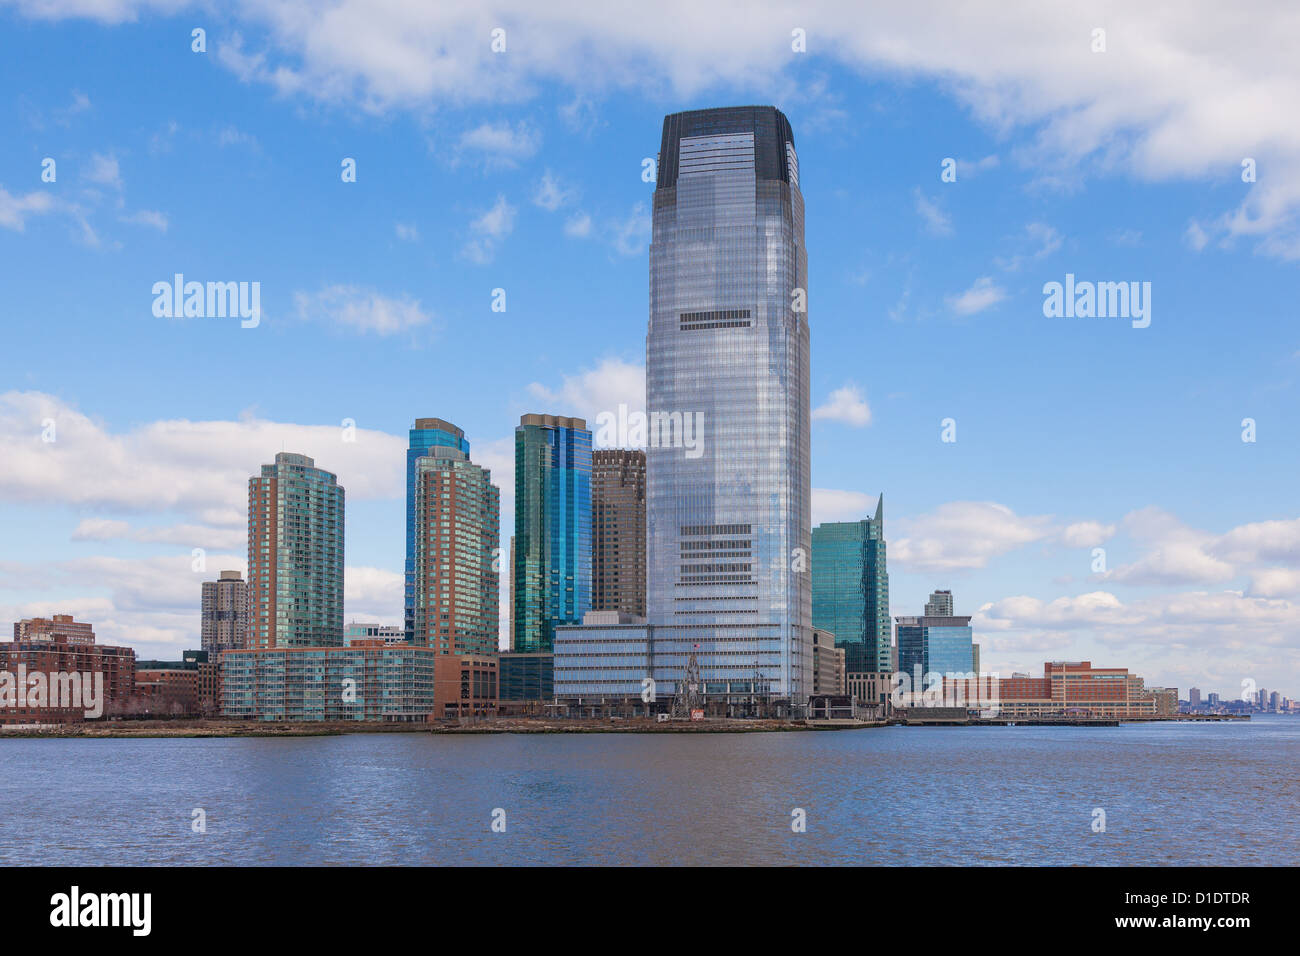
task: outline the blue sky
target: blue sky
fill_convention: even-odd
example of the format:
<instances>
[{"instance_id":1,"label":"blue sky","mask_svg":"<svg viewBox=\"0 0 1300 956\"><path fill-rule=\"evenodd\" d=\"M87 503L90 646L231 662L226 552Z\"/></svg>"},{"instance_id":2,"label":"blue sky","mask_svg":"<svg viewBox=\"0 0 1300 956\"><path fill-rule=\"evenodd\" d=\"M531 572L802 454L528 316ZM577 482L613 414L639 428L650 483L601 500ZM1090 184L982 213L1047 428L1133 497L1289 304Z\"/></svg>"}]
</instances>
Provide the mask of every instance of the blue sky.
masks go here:
<instances>
[{"instance_id":1,"label":"blue sky","mask_svg":"<svg viewBox=\"0 0 1300 956\"><path fill-rule=\"evenodd\" d=\"M861 518L885 492L893 614L919 613L929 590L949 587L974 622L988 669L1037 672L1048 658L1133 667L1151 682L1236 694L1243 681L1300 694L1300 526L1296 490L1300 341L1295 322L1300 182L1294 17L1255 34L1186 3L1121 15L1008 3L981 12L941 4L942 15L849 5L796 18L761 3L742 18L681 4L670 27L638 10L627 22L561 4L543 14L517 4L466 12L243 4L232 14L179 2L0 3L0 255L6 352L0 411L0 620L67 610L97 624L101 638L165 657L198 644L198 581L242 564L245 479L281 448L311 455L347 487L348 618L400 621L402 447L415 416L443 416L466 429L475 457L511 489L511 434L521 412L586 415L642 403L650 195L641 160L656 155L664 113L708 106L772 101L794 126L806 206L813 363L815 520ZM155 318L151 286L179 271L192 280L260 282L262 321ZM1135 330L1125 318L1045 318L1043 283L1077 279L1151 283L1151 326ZM507 29L506 52L489 50L494 26ZM807 53L790 50L794 27L807 30ZM357 182L340 181L343 159L356 159ZM206 53L191 51L193 28L206 29ZM941 442L942 419L955 419L957 441ZM1242 182L1244 157L1256 159L1257 181ZM939 177L947 157L957 160L957 182ZM1107 50L1091 51L1096 26L1107 30ZM506 290L506 312L490 309L495 288ZM41 181L44 158L55 159L56 181ZM206 550L205 571L192 571L192 549Z\"/></svg>"}]
</instances>

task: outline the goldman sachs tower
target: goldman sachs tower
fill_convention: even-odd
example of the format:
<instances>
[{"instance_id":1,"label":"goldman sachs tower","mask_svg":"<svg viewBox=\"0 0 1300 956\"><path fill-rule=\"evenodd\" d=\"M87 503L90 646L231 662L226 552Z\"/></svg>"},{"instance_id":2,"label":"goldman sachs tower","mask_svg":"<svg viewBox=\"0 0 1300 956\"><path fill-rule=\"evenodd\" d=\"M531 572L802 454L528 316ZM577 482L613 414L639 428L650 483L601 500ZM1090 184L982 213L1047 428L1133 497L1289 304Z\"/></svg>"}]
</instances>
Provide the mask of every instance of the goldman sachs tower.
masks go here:
<instances>
[{"instance_id":1,"label":"goldman sachs tower","mask_svg":"<svg viewBox=\"0 0 1300 956\"><path fill-rule=\"evenodd\" d=\"M754 696L801 707L812 687L811 596L810 371L804 210L794 138L787 117L771 106L706 109L668 115L664 122L654 203L647 344L647 408L652 426L647 457L647 612L656 671L679 678L694 651L705 697L737 702ZM694 448L664 438L676 422L697 423Z\"/></svg>"}]
</instances>

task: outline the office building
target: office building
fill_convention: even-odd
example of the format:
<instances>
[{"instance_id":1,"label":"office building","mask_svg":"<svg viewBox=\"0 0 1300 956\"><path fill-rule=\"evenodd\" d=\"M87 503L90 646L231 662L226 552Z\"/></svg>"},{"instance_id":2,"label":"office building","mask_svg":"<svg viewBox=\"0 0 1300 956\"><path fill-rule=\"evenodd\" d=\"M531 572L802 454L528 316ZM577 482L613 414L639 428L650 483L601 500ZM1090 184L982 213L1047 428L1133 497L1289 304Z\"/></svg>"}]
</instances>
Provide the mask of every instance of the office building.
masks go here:
<instances>
[{"instance_id":1,"label":"office building","mask_svg":"<svg viewBox=\"0 0 1300 956\"><path fill-rule=\"evenodd\" d=\"M344 548L344 491L332 473L316 468L313 459L300 454L278 453L273 464L263 465L260 474L249 479L246 648L341 647L343 640Z\"/></svg>"},{"instance_id":2,"label":"office building","mask_svg":"<svg viewBox=\"0 0 1300 956\"><path fill-rule=\"evenodd\" d=\"M415 572L417 529L416 506L416 462L436 447L456 449L469 456L470 445L460 428L439 418L418 418L408 433L408 446L406 454L406 547L404 591L404 631L408 642L415 641Z\"/></svg>"},{"instance_id":3,"label":"office building","mask_svg":"<svg viewBox=\"0 0 1300 956\"><path fill-rule=\"evenodd\" d=\"M969 616L927 614L923 616L906 616L896 618L898 669L908 675L915 689L919 681L924 681L927 674L965 674L978 671L974 641ZM936 591L932 594L926 610L941 609L951 610L953 606L951 592Z\"/></svg>"},{"instance_id":4,"label":"office building","mask_svg":"<svg viewBox=\"0 0 1300 956\"><path fill-rule=\"evenodd\" d=\"M847 522L829 522L818 525L812 532L812 626L833 632L838 646L845 651L846 669L851 673L893 671L886 546L883 531L883 498L881 494L873 518Z\"/></svg>"},{"instance_id":5,"label":"office building","mask_svg":"<svg viewBox=\"0 0 1300 956\"><path fill-rule=\"evenodd\" d=\"M344 633L344 645L349 646L356 642L379 640L388 645L406 643L406 636L404 627L399 625L385 625L353 621L346 625Z\"/></svg>"},{"instance_id":6,"label":"office building","mask_svg":"<svg viewBox=\"0 0 1300 956\"><path fill-rule=\"evenodd\" d=\"M592 451L592 508L593 584L592 609L623 612L644 617L646 612L646 456L643 450L610 449Z\"/></svg>"},{"instance_id":7,"label":"office building","mask_svg":"<svg viewBox=\"0 0 1300 956\"><path fill-rule=\"evenodd\" d=\"M499 630L499 490L492 484L489 470L471 462L466 453L455 447L434 446L415 461L415 558L413 567L414 601L412 643L432 647L444 654L491 655L497 653Z\"/></svg>"},{"instance_id":8,"label":"office building","mask_svg":"<svg viewBox=\"0 0 1300 956\"><path fill-rule=\"evenodd\" d=\"M952 592L948 590L937 590L931 593L929 600L925 606L925 616L932 617L952 616L954 612Z\"/></svg>"},{"instance_id":9,"label":"office building","mask_svg":"<svg viewBox=\"0 0 1300 956\"><path fill-rule=\"evenodd\" d=\"M549 652L503 652L498 657L498 695L501 712L505 713L508 709L517 713L540 712L554 699L554 654Z\"/></svg>"},{"instance_id":10,"label":"office building","mask_svg":"<svg viewBox=\"0 0 1300 956\"><path fill-rule=\"evenodd\" d=\"M519 652L551 651L556 625L579 622L591 606L592 588L591 498L592 436L582 419L527 413L516 430L515 521L513 576L513 626L510 647Z\"/></svg>"},{"instance_id":11,"label":"office building","mask_svg":"<svg viewBox=\"0 0 1300 956\"><path fill-rule=\"evenodd\" d=\"M224 570L219 572L218 580L203 582L201 589L201 648L217 661L226 650L244 646L246 637L247 587L238 570Z\"/></svg>"}]
</instances>

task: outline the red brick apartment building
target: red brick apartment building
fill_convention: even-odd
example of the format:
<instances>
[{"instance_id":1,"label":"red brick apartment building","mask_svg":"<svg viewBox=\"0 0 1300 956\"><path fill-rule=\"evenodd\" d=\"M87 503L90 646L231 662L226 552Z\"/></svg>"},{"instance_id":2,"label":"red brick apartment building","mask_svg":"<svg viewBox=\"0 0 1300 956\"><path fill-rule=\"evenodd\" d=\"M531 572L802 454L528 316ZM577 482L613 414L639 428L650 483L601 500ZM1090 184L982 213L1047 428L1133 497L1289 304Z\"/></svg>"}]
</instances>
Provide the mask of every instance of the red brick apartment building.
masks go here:
<instances>
[{"instance_id":1,"label":"red brick apartment building","mask_svg":"<svg viewBox=\"0 0 1300 956\"><path fill-rule=\"evenodd\" d=\"M55 615L52 620L32 619L15 624L15 635L24 634L24 639L0 643L0 683L0 724L40 724L73 722L87 719L84 708L47 706L56 702L48 696L46 706L33 706L16 692L20 674L29 678L35 674L76 674L93 681L95 674L103 674L102 717L115 716L126 710L135 686L135 652L131 648L96 644L89 624L80 624L67 615Z\"/></svg>"},{"instance_id":2,"label":"red brick apartment building","mask_svg":"<svg viewBox=\"0 0 1300 956\"><path fill-rule=\"evenodd\" d=\"M980 677L974 680L944 678L945 700L963 699L972 706L989 707L995 702L1000 715L1031 717L1071 717L1126 718L1157 715L1159 694L1146 690L1143 678L1130 674L1126 668L1094 668L1089 661L1076 662L1048 662L1044 664L1044 676L1040 678L1017 674L1007 678Z\"/></svg>"}]
</instances>

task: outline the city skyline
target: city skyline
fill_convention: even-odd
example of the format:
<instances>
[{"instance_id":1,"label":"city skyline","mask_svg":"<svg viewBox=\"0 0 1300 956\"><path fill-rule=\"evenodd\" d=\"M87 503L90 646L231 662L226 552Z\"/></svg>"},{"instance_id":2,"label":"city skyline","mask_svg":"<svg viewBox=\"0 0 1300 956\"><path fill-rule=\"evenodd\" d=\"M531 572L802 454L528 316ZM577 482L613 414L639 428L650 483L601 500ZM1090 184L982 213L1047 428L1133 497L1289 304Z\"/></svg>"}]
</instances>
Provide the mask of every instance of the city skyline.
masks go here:
<instances>
[{"instance_id":1,"label":"city skyline","mask_svg":"<svg viewBox=\"0 0 1300 956\"><path fill-rule=\"evenodd\" d=\"M347 619L402 623L402 457L412 416L436 413L462 424L500 488L514 485L511 427L526 410L588 418L634 403L639 390L651 184L642 181L642 158L655 156L661 115L692 105L760 100L711 86L650 96L625 88L584 93L547 75L541 100L450 108L425 128L408 105L383 104L385 130L365 129L346 96L299 111L302 94L270 97L256 68L241 77L231 24L213 23L207 61L181 43L192 25L170 18L117 26L2 14L32 51L3 69L24 98L4 102L5 119L29 132L33 145L0 160L0 243L20 280L10 283L16 373L0 398L0 436L15 462L0 479L5 521L0 607L12 620L66 611L151 658L199 646L199 585L225 568L244 571L239 483L280 450L311 455L348 489ZM1036 157L1033 120L1014 115L1005 133L945 89L924 66L917 84L859 76L835 56L786 67L800 88L773 98L797 125L810 193L813 449L812 522L862 520L882 490L891 496L891 612L915 615L936 586L958 592L990 671L1014 672L1051 658L1122 663L1156 683L1231 691L1247 678L1296 691L1299 558L1293 467L1296 339L1280 306L1295 269L1284 253L1288 220L1250 230L1229 216L1286 177L1286 156L1258 151L1260 134L1234 152L1262 160L1255 188L1240 181L1239 158L1202 150L1203 165L1181 173L1167 156L1098 161L1113 130L1092 130L1081 157ZM180 271L199 280L261 281L263 316L257 329L220 319L168 320L150 314L151 285ZM176 51L157 66L178 77L175 90L142 95L147 77L127 77L115 92L100 54L64 73L38 62L70 29ZM1044 317L1042 284L1067 278L1153 282L1153 324ZM216 102L214 115L188 120L198 92ZM256 48L282 54L274 32L248 33ZM58 180L40 184L44 156L58 159ZM340 182L340 161L357 160L357 182ZM408 190L432 174L455 189ZM1244 418L1258 422L1257 442L1241 442ZM956 157L957 182L942 181L944 157ZM1060 105L1045 114L1067 127L1075 118ZM942 443L942 421L952 417L958 441ZM205 550L206 572L193 571L193 548ZM71 268L85 281L73 291L61 277ZM495 289L505 290L506 312L492 311ZM1135 121L1152 143L1160 123ZM212 210L211 195L240 197ZM58 348L75 336L82 356Z\"/></svg>"}]
</instances>

